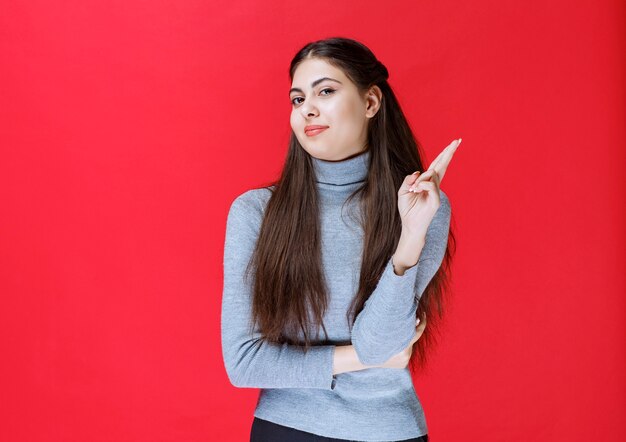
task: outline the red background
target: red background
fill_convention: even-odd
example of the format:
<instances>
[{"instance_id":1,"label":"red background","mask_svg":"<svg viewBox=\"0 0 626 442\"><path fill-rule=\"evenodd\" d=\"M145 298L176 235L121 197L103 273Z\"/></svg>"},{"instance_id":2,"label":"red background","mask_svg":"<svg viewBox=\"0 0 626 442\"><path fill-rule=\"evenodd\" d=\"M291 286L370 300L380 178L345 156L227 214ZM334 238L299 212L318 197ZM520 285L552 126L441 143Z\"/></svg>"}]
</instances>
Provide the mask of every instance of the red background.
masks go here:
<instances>
[{"instance_id":1,"label":"red background","mask_svg":"<svg viewBox=\"0 0 626 442\"><path fill-rule=\"evenodd\" d=\"M229 203L242 192L276 177L284 160L289 132L288 65L295 52L308 41L336 35L354 38L368 45L390 70L390 80L430 162L453 138L464 138L441 186L451 198L458 245L447 330L427 375L415 379L433 441L626 441L625 158L625 99L626 9L623 1L486 1L327 2L86 1L40 2L2 2L0 18L0 275L2 340L0 440L14 441L247 441L258 390L231 387L224 371L219 338L224 230Z\"/></svg>"}]
</instances>

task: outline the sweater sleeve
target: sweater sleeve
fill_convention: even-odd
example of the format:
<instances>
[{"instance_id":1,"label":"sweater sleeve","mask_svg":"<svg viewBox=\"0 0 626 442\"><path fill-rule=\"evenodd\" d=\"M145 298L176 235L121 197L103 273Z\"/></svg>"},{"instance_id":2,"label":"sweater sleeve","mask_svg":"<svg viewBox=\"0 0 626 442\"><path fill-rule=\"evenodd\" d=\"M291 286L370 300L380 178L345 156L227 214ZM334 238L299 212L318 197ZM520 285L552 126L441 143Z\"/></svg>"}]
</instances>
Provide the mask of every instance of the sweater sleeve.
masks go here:
<instances>
[{"instance_id":1,"label":"sweater sleeve","mask_svg":"<svg viewBox=\"0 0 626 442\"><path fill-rule=\"evenodd\" d=\"M416 322L416 315L419 299L441 265L446 250L450 223L451 209L447 195L440 190L441 203L427 230L424 246L416 265L406 270L402 276L395 274L390 258L375 289L366 302L363 309L356 318L351 335L351 342L360 361L366 365L382 364L394 355L406 348L415 334Z\"/></svg>"},{"instance_id":2,"label":"sweater sleeve","mask_svg":"<svg viewBox=\"0 0 626 442\"><path fill-rule=\"evenodd\" d=\"M227 219L224 253L224 279L221 316L221 338L224 364L230 382L237 387L260 388L312 388L330 390L334 389L335 379L332 372L335 345L322 345L310 347L305 354L303 346L269 343L260 339L261 334L256 326L249 334L249 323L251 316L252 287L251 278L244 279L244 273L255 246L262 219L261 203L251 196L257 190L251 190L237 197L231 205Z\"/></svg>"}]
</instances>

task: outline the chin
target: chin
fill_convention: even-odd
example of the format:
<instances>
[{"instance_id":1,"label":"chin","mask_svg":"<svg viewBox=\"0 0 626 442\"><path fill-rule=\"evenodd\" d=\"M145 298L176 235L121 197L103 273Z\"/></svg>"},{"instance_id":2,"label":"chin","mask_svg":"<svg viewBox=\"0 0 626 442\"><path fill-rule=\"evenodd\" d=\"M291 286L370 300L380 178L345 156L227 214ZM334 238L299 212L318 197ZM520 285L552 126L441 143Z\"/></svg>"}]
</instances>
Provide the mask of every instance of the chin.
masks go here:
<instances>
[{"instance_id":1,"label":"chin","mask_svg":"<svg viewBox=\"0 0 626 442\"><path fill-rule=\"evenodd\" d=\"M327 161L339 161L352 155L349 151L345 150L337 150L336 146L335 144L335 148L328 147L328 141L323 142L320 140L319 144L310 140L306 140L306 144L299 140L301 145L304 150L312 156L319 159Z\"/></svg>"},{"instance_id":2,"label":"chin","mask_svg":"<svg viewBox=\"0 0 626 442\"><path fill-rule=\"evenodd\" d=\"M303 149L308 153L313 156L318 157L321 155L325 155L326 154L326 150L322 147L318 146L312 146L308 143L304 144L305 143L300 143Z\"/></svg>"},{"instance_id":3,"label":"chin","mask_svg":"<svg viewBox=\"0 0 626 442\"><path fill-rule=\"evenodd\" d=\"M337 159L337 154L333 152L329 152L329 151L325 149L305 148L306 151L312 156L318 159L328 161L336 161Z\"/></svg>"}]
</instances>

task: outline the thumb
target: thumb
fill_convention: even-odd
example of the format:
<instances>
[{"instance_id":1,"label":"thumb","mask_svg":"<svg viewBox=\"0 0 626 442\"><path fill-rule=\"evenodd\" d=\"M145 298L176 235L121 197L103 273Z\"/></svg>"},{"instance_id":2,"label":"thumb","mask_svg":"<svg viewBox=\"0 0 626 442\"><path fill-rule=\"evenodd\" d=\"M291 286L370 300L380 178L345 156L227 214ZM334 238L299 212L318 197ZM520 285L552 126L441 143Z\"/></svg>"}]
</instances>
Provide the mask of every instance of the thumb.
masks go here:
<instances>
[{"instance_id":1,"label":"thumb","mask_svg":"<svg viewBox=\"0 0 626 442\"><path fill-rule=\"evenodd\" d=\"M401 186L401 189L409 191L407 190L416 182L419 177L421 173L419 171L415 171L413 174L405 176L405 178Z\"/></svg>"}]
</instances>

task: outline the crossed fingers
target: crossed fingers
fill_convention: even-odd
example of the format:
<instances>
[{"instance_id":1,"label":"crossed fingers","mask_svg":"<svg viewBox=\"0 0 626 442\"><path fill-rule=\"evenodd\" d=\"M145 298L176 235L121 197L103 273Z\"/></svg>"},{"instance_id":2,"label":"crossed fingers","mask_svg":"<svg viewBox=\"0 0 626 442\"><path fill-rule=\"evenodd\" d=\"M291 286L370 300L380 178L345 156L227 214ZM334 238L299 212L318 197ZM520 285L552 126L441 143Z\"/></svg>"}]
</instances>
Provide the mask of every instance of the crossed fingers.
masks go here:
<instances>
[{"instance_id":1,"label":"crossed fingers","mask_svg":"<svg viewBox=\"0 0 626 442\"><path fill-rule=\"evenodd\" d=\"M455 152L462 140L460 137L459 139L455 140L444 149L432 162L427 170L419 176L417 180L410 186L409 191L415 191L416 186L423 181L430 181L437 187L439 187L441 182L442 181L448 166Z\"/></svg>"}]
</instances>

